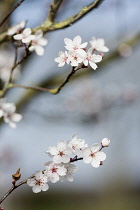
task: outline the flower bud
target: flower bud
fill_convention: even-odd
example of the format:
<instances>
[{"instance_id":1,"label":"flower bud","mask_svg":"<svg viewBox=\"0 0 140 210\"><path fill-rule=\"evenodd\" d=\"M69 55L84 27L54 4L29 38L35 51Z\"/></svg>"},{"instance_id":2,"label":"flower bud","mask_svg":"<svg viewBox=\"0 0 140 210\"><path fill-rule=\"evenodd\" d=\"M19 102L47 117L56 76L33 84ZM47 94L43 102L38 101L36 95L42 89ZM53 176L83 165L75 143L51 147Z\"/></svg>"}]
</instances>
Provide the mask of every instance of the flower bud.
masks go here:
<instances>
[{"instance_id":1,"label":"flower bud","mask_svg":"<svg viewBox=\"0 0 140 210\"><path fill-rule=\"evenodd\" d=\"M110 143L110 139L106 138L102 139L102 142L101 143L103 147L108 147Z\"/></svg>"}]
</instances>

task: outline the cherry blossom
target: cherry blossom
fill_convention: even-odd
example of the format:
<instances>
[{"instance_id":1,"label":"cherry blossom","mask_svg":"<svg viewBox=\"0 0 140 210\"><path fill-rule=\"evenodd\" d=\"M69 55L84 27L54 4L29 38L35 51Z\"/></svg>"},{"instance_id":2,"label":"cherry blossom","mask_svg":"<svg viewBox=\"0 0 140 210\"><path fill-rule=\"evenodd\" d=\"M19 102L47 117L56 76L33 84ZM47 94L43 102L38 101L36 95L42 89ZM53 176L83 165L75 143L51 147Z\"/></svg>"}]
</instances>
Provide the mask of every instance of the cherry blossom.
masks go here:
<instances>
[{"instance_id":1,"label":"cherry blossom","mask_svg":"<svg viewBox=\"0 0 140 210\"><path fill-rule=\"evenodd\" d=\"M31 178L27 180L27 184L32 187L33 192L36 193L41 192L42 189L42 191L46 191L50 188L49 187L47 183L48 181L48 177L41 172L43 171L36 171L35 173L35 177Z\"/></svg>"},{"instance_id":2,"label":"cherry blossom","mask_svg":"<svg viewBox=\"0 0 140 210\"><path fill-rule=\"evenodd\" d=\"M102 56L91 53L93 52L93 48L90 48L87 53L83 62L85 66L88 66L89 63L91 67L92 67L95 71L97 67L96 63L100 62L102 60Z\"/></svg>"},{"instance_id":3,"label":"cherry blossom","mask_svg":"<svg viewBox=\"0 0 140 210\"><path fill-rule=\"evenodd\" d=\"M16 40L19 40L23 42L21 43L30 43L30 41L34 39L35 36L30 34L32 33L32 32L30 28L27 28L23 30L22 33L15 35L12 37Z\"/></svg>"},{"instance_id":4,"label":"cherry blossom","mask_svg":"<svg viewBox=\"0 0 140 210\"><path fill-rule=\"evenodd\" d=\"M68 143L68 147L72 149L74 155L77 155L78 157L82 157L82 151L89 146L86 144L85 145L85 140L83 139L78 139L76 135L73 135L72 138Z\"/></svg>"},{"instance_id":5,"label":"cherry blossom","mask_svg":"<svg viewBox=\"0 0 140 210\"><path fill-rule=\"evenodd\" d=\"M60 177L61 181L65 181L63 180L66 179L70 182L73 182L73 178L72 175L77 171L77 167L73 164L69 163L65 164L64 163L66 170L67 168L67 172L65 176Z\"/></svg>"},{"instance_id":6,"label":"cherry blossom","mask_svg":"<svg viewBox=\"0 0 140 210\"><path fill-rule=\"evenodd\" d=\"M18 33L23 29L24 29L24 28L26 24L26 22L25 21L21 21L21 22L13 26L8 29L7 34L9 36L11 36Z\"/></svg>"},{"instance_id":7,"label":"cherry blossom","mask_svg":"<svg viewBox=\"0 0 140 210\"><path fill-rule=\"evenodd\" d=\"M106 138L102 139L101 143L103 147L108 147L110 143L110 139Z\"/></svg>"},{"instance_id":8,"label":"cherry blossom","mask_svg":"<svg viewBox=\"0 0 140 210\"><path fill-rule=\"evenodd\" d=\"M105 42L104 39L100 38L97 39L94 37L93 36L90 42L91 46L96 50L100 52L107 52L110 50L105 46Z\"/></svg>"},{"instance_id":9,"label":"cherry blossom","mask_svg":"<svg viewBox=\"0 0 140 210\"><path fill-rule=\"evenodd\" d=\"M91 148L91 149L88 148L83 151L83 161L86 163L91 163L92 166L96 168L98 168L100 164L100 162L105 160L106 158L106 154L103 152L99 151L100 147L99 144L94 144Z\"/></svg>"},{"instance_id":10,"label":"cherry blossom","mask_svg":"<svg viewBox=\"0 0 140 210\"><path fill-rule=\"evenodd\" d=\"M48 186L47 182L52 181L50 182L55 183L59 181L63 182L64 180L68 180L69 182L73 182L73 174L77 171L77 167L72 163L77 161L82 160L86 163L91 163L92 167L98 168L106 158L106 154L100 150L104 148L103 144L108 145L105 143L110 142L110 140L106 138L103 139L101 143L102 147L100 147L97 143L93 145L90 149L86 143L85 145L85 140L83 139L78 139L76 135L73 135L71 140L67 142L63 141L59 141L57 145L57 147L53 146L49 147L49 149L47 153L52 159L52 161L48 161L45 165L45 170L41 171L37 171L33 177L27 180L27 184L32 187L33 192L37 193L41 191L41 190L44 191L48 190L49 186ZM75 156L73 158L68 156L72 154L72 152ZM79 158L78 156L79 152L80 152Z\"/></svg>"},{"instance_id":11,"label":"cherry blossom","mask_svg":"<svg viewBox=\"0 0 140 210\"><path fill-rule=\"evenodd\" d=\"M39 31L36 31L34 35L32 37L31 46L29 47L29 51L35 51L37 55L42 56L44 54L44 50L43 46L46 46L48 42L44 37L43 39L43 34L42 30L37 30Z\"/></svg>"},{"instance_id":12,"label":"cherry blossom","mask_svg":"<svg viewBox=\"0 0 140 210\"><path fill-rule=\"evenodd\" d=\"M5 122L9 124L13 129L14 127L15 129L16 125L15 123L20 121L22 119L22 115L20 114L15 113L16 109L15 105L11 103L3 103L2 106L1 110L3 111L3 115L2 115L4 119Z\"/></svg>"},{"instance_id":13,"label":"cherry blossom","mask_svg":"<svg viewBox=\"0 0 140 210\"><path fill-rule=\"evenodd\" d=\"M69 64L70 60L69 62L69 55L67 51L64 52L60 51L59 53L59 57L58 57L54 59L56 63L57 62L58 63L58 67L62 67L66 64L65 63Z\"/></svg>"},{"instance_id":14,"label":"cherry blossom","mask_svg":"<svg viewBox=\"0 0 140 210\"><path fill-rule=\"evenodd\" d=\"M52 158L53 156L53 162L55 163L59 163L63 162L64 163L68 163L70 161L70 157L68 157L72 154L72 150L71 149L67 147L67 143L64 141L60 141L57 145L57 147L53 146L49 147L49 150L47 152Z\"/></svg>"},{"instance_id":15,"label":"cherry blossom","mask_svg":"<svg viewBox=\"0 0 140 210\"><path fill-rule=\"evenodd\" d=\"M79 54L79 51L70 51L69 54L69 58L71 66L77 66L81 63L82 63L86 54L86 53L83 49L82 52L81 50Z\"/></svg>"},{"instance_id":16,"label":"cherry blossom","mask_svg":"<svg viewBox=\"0 0 140 210\"><path fill-rule=\"evenodd\" d=\"M47 176L52 183L56 183L58 180L59 182L59 180L61 176L65 176L67 171L66 167L62 164L55 164L54 162L50 161L45 164L46 168L45 173L44 171L45 176L46 174Z\"/></svg>"},{"instance_id":17,"label":"cherry blossom","mask_svg":"<svg viewBox=\"0 0 140 210\"><path fill-rule=\"evenodd\" d=\"M82 41L80 36L78 35L72 40L68 38L65 38L64 41L65 45L66 44L65 48L70 51L77 51L81 54L84 48L86 48L86 47L88 43L86 42L85 41L82 45L81 42Z\"/></svg>"}]
</instances>

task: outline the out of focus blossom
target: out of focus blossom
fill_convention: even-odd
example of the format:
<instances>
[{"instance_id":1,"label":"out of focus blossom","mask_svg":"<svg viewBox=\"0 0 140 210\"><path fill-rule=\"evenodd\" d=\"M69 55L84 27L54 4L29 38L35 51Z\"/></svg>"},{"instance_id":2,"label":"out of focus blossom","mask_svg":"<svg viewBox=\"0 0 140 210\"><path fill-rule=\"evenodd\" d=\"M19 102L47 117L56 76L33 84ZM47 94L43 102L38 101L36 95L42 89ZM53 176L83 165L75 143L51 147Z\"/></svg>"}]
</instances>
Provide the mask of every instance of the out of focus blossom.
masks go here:
<instances>
[{"instance_id":1,"label":"out of focus blossom","mask_svg":"<svg viewBox=\"0 0 140 210\"><path fill-rule=\"evenodd\" d=\"M11 70L12 65L13 67L14 57L14 53L3 50L0 50L0 78L3 82L7 82L9 78ZM15 68L12 75L12 80L13 80L17 79L20 73L20 66L19 66Z\"/></svg>"},{"instance_id":2,"label":"out of focus blossom","mask_svg":"<svg viewBox=\"0 0 140 210\"><path fill-rule=\"evenodd\" d=\"M16 126L16 123L20 121L22 119L22 115L20 114L15 113L16 109L16 106L14 104L10 103L6 103L4 99L1 99L0 102L0 117L4 117L3 118L5 122L6 123L7 123L13 128L17 127Z\"/></svg>"},{"instance_id":3,"label":"out of focus blossom","mask_svg":"<svg viewBox=\"0 0 140 210\"><path fill-rule=\"evenodd\" d=\"M9 36L11 36L20 32L21 30L25 28L26 22L27 21L21 21L21 22L13 26L8 29L7 34Z\"/></svg>"}]
</instances>

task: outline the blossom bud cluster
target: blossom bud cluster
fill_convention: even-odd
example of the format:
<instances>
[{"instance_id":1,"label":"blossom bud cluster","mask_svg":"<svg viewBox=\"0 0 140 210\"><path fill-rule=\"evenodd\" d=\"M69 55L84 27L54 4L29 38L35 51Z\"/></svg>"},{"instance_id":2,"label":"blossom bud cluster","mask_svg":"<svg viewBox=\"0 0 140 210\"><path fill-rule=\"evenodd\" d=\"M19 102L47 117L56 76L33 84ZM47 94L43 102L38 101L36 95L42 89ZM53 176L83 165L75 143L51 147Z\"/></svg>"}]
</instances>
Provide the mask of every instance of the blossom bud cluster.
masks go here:
<instances>
[{"instance_id":1,"label":"blossom bud cluster","mask_svg":"<svg viewBox=\"0 0 140 210\"><path fill-rule=\"evenodd\" d=\"M7 33L8 36L13 36L14 40L20 41L25 45L29 44L28 45L29 52L30 51L35 51L37 55L42 56L44 53L44 49L43 47L47 45L48 41L44 38L43 39L43 34L42 30L39 30L34 33L36 34L32 34L32 30L29 28L25 28L26 23L27 22L23 21L18 24L10 28Z\"/></svg>"},{"instance_id":2,"label":"blossom bud cluster","mask_svg":"<svg viewBox=\"0 0 140 210\"><path fill-rule=\"evenodd\" d=\"M22 115L20 114L15 113L16 109L16 106L12 103L7 103L6 104L5 99L1 98L3 99L0 99L0 118L3 118L5 122L6 123L7 123L13 128L17 127L16 126L17 121L18 122L22 119Z\"/></svg>"},{"instance_id":3,"label":"blossom bud cluster","mask_svg":"<svg viewBox=\"0 0 140 210\"><path fill-rule=\"evenodd\" d=\"M104 39L101 38L97 39L93 37L91 41L88 43L91 45L89 49L87 51L86 49L88 42L81 43L82 41L81 37L78 35L72 40L68 38L66 38L64 39L65 47L68 51L62 52L61 50L59 53L59 57L55 58L55 62L59 63L58 64L58 67L62 67L66 64L70 65L74 67L80 66L82 68L88 67L89 65L95 70L97 69L97 65L96 63L100 62L102 60L103 54L100 53L103 52L107 52L110 50L105 46L105 42Z\"/></svg>"},{"instance_id":4,"label":"blossom bud cluster","mask_svg":"<svg viewBox=\"0 0 140 210\"><path fill-rule=\"evenodd\" d=\"M45 170L41 171L36 171L33 177L28 179L27 182L28 185L31 186L34 193L37 193L41 191L47 191L49 188L48 182L51 181L49 182L55 183L59 181L63 181L66 179L71 182L73 181L73 177L71 176L77 171L77 167L72 163L82 159L84 163L91 163L92 167L98 168L106 158L106 154L100 150L102 150L104 146L105 147L109 146L110 140L106 138L103 139L100 145L96 143L91 148L86 144L84 139L78 139L76 135L74 135L71 140L67 142L62 140L58 142L57 146L50 146L47 152L46 152L52 159L52 161L48 161L45 165ZM73 159L71 156L74 155Z\"/></svg>"}]
</instances>

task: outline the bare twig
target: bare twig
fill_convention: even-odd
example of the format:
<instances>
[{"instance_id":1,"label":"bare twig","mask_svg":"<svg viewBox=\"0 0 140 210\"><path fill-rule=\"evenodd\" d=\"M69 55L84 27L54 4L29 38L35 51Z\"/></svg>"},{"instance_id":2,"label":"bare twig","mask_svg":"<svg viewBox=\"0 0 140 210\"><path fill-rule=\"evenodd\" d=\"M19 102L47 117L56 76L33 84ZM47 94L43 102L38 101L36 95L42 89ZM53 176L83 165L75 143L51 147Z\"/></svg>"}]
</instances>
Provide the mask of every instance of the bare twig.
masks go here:
<instances>
[{"instance_id":1,"label":"bare twig","mask_svg":"<svg viewBox=\"0 0 140 210\"><path fill-rule=\"evenodd\" d=\"M16 4L12 9L0 23L0 27L3 25L10 16L22 3L23 2L26 0L22 0Z\"/></svg>"},{"instance_id":2,"label":"bare twig","mask_svg":"<svg viewBox=\"0 0 140 210\"><path fill-rule=\"evenodd\" d=\"M73 16L72 16L65 20L57 23L51 24L48 26L48 19L45 19L47 20L43 23L42 24L42 25L34 29L33 31L35 31L39 29L43 30L44 32L56 30L64 28L70 26L74 23L81 19L83 17L88 13L99 6L104 0L96 0L89 5L81 9L78 13ZM46 27L47 26L49 27Z\"/></svg>"},{"instance_id":3,"label":"bare twig","mask_svg":"<svg viewBox=\"0 0 140 210\"><path fill-rule=\"evenodd\" d=\"M55 1L51 4L50 9L48 16L48 20L51 20L49 21L54 22L57 12L60 6L63 1L64 0L53 0Z\"/></svg>"},{"instance_id":4,"label":"bare twig","mask_svg":"<svg viewBox=\"0 0 140 210\"><path fill-rule=\"evenodd\" d=\"M72 70L68 75L64 81L58 88L50 89L42 87L36 86L29 86L17 84L11 84L7 85L7 89L13 88L16 87L27 89L32 90L39 91L48 92L52 94L58 94L65 85L69 82L70 78L74 75L76 71L80 69L81 68L79 68L75 70L74 66L72 69Z\"/></svg>"}]
</instances>

